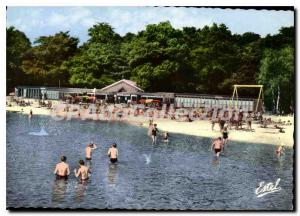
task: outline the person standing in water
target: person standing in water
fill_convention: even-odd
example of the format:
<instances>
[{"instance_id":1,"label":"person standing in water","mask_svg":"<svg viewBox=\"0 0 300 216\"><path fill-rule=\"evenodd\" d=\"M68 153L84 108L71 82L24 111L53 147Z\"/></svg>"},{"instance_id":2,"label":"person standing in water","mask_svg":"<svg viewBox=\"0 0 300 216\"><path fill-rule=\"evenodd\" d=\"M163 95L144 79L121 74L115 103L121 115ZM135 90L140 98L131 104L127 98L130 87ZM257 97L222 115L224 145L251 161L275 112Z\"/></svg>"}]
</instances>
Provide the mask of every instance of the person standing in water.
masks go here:
<instances>
[{"instance_id":1,"label":"person standing in water","mask_svg":"<svg viewBox=\"0 0 300 216\"><path fill-rule=\"evenodd\" d=\"M163 142L169 142L168 138L169 136L168 132L164 132L163 135Z\"/></svg>"},{"instance_id":2,"label":"person standing in water","mask_svg":"<svg viewBox=\"0 0 300 216\"><path fill-rule=\"evenodd\" d=\"M30 119L33 115L32 109L30 109L29 116Z\"/></svg>"},{"instance_id":3,"label":"person standing in water","mask_svg":"<svg viewBox=\"0 0 300 216\"><path fill-rule=\"evenodd\" d=\"M110 156L110 161L111 163L115 163L119 160L117 159L118 157L118 153L117 144L113 143L111 147L111 149L110 147L107 154L109 158Z\"/></svg>"},{"instance_id":4,"label":"person standing in water","mask_svg":"<svg viewBox=\"0 0 300 216\"><path fill-rule=\"evenodd\" d=\"M221 137L217 137L219 138L217 139L212 143L211 150L214 149L215 153L216 156L219 157L222 147L222 139Z\"/></svg>"},{"instance_id":5,"label":"person standing in water","mask_svg":"<svg viewBox=\"0 0 300 216\"><path fill-rule=\"evenodd\" d=\"M85 150L86 154L86 159L87 161L92 160L92 151L96 149L97 149L96 143L95 145L93 142L90 142L90 145L89 143Z\"/></svg>"},{"instance_id":6,"label":"person standing in water","mask_svg":"<svg viewBox=\"0 0 300 216\"><path fill-rule=\"evenodd\" d=\"M70 173L69 166L66 162L67 158L64 156L61 157L61 162L57 164L55 168L54 173L56 175L57 179L67 179Z\"/></svg>"},{"instance_id":7,"label":"person standing in water","mask_svg":"<svg viewBox=\"0 0 300 216\"><path fill-rule=\"evenodd\" d=\"M279 144L276 149L276 153L279 158L283 153L284 155L284 145L281 141L279 137Z\"/></svg>"},{"instance_id":8,"label":"person standing in water","mask_svg":"<svg viewBox=\"0 0 300 216\"><path fill-rule=\"evenodd\" d=\"M152 144L156 143L154 144L156 144L157 136L158 129L157 128L157 124L154 124L154 126L152 130Z\"/></svg>"},{"instance_id":9,"label":"person standing in water","mask_svg":"<svg viewBox=\"0 0 300 216\"><path fill-rule=\"evenodd\" d=\"M276 150L276 153L279 158L284 152L283 153L284 149L282 144L278 146Z\"/></svg>"},{"instance_id":10,"label":"person standing in water","mask_svg":"<svg viewBox=\"0 0 300 216\"><path fill-rule=\"evenodd\" d=\"M223 127L225 128L222 130L223 145L223 151L228 141L228 132L227 127Z\"/></svg>"},{"instance_id":11,"label":"person standing in water","mask_svg":"<svg viewBox=\"0 0 300 216\"><path fill-rule=\"evenodd\" d=\"M148 136L151 136L152 134L153 125L151 121L149 122L148 131Z\"/></svg>"},{"instance_id":12,"label":"person standing in water","mask_svg":"<svg viewBox=\"0 0 300 216\"><path fill-rule=\"evenodd\" d=\"M78 170L78 172L75 168L74 171L75 175L77 178L80 177L80 181L83 182L87 181L89 179L89 175L91 172L89 168L90 167L88 167L84 165L84 161L83 160L79 160L79 166L80 166Z\"/></svg>"}]
</instances>

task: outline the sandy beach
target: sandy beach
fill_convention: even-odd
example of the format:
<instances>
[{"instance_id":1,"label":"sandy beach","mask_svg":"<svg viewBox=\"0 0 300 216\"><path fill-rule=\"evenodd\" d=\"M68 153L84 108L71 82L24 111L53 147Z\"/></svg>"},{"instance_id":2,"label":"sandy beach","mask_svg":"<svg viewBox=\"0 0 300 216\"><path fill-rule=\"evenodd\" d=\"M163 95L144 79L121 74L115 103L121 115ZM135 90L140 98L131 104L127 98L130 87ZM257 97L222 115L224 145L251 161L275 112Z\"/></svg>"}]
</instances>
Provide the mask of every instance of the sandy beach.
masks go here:
<instances>
[{"instance_id":1,"label":"sandy beach","mask_svg":"<svg viewBox=\"0 0 300 216\"><path fill-rule=\"evenodd\" d=\"M261 128L260 125L253 122L252 127L255 131L237 130L233 129L229 131L229 140L252 143L256 143L277 145L281 142L286 146L292 147L294 144L293 134L294 130L294 117L290 116L263 116L268 118L272 118L273 121L277 121L280 119L287 122L288 120L293 124L288 126L287 125L283 126L285 133L279 133L277 129L272 124L267 127L269 128ZM211 129L211 124L209 120L196 120L192 122L179 122L175 120L166 119L160 118L154 118L154 123L156 123L159 130L162 131L166 131L170 133L175 133L205 137L214 138L221 136L221 133L217 124L215 126L213 132ZM28 115L31 109L34 115L45 115L49 116L53 114L51 109L43 108L39 108L35 105L24 107L16 106L6 107L6 112L17 112L22 113ZM138 125L147 128L149 121L149 117L140 116L136 117L131 115L122 120L128 123ZM243 124L243 128L247 127Z\"/></svg>"}]
</instances>

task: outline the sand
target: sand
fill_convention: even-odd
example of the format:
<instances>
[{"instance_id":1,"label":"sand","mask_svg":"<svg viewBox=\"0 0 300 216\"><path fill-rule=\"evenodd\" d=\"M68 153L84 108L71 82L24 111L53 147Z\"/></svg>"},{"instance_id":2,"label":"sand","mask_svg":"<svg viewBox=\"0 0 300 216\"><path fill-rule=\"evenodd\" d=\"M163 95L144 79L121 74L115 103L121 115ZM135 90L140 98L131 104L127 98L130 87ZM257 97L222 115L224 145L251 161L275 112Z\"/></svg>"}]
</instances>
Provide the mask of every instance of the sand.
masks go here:
<instances>
[{"instance_id":1,"label":"sand","mask_svg":"<svg viewBox=\"0 0 300 216\"><path fill-rule=\"evenodd\" d=\"M283 126L285 133L279 133L277 128L276 130L273 125L268 126L268 128L261 128L259 124L254 123L252 124L253 132L248 131L244 130L235 130L233 129L229 131L229 140L251 143L262 144L270 144L277 145L281 142L286 146L292 147L294 144L293 134L294 130L294 117L290 116L263 116L266 117L271 117L273 121L278 121L278 119L285 121L290 120L292 124L291 126ZM159 130L162 131L166 131L170 133L175 133L205 137L214 138L221 136L221 133L217 124L215 126L213 132L211 129L211 125L210 121L206 120L196 120L192 122L179 122L175 120L156 118L154 118L154 123L156 123ZM26 107L14 106L10 107L6 107L6 112L19 112L28 115L31 109L34 115L52 115L52 110L45 108L38 108L36 104ZM145 117L141 116L137 117L131 116L126 118L126 122L148 128L149 117ZM60 115L66 116L66 113L60 113ZM244 129L247 125L243 125ZM23 109L23 112L20 111Z\"/></svg>"}]
</instances>

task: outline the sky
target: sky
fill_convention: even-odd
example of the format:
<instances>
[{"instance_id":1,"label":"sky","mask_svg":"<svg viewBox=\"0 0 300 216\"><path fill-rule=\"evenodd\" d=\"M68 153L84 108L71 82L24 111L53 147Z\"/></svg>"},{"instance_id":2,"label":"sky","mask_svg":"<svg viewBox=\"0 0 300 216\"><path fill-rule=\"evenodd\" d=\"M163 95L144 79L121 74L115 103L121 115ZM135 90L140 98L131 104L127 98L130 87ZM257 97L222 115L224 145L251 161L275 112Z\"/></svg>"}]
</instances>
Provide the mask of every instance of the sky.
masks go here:
<instances>
[{"instance_id":1,"label":"sky","mask_svg":"<svg viewBox=\"0 0 300 216\"><path fill-rule=\"evenodd\" d=\"M139 31L144 30L146 25L169 20L174 28L181 28L185 26L193 26L197 28L201 28L206 25L210 26L214 23L220 24L224 23L234 35L235 33L242 34L246 32L253 32L263 36L276 34L281 27L285 27L294 26L294 11L258 10L226 9L199 8L171 7L98 7L85 7L81 6L73 7L45 7L38 6L22 7L11 6L7 8L6 21L6 27L13 26L25 33L32 42L40 36L45 36L52 35L60 31L69 31L71 36L78 37L81 44L88 40L88 29L98 22L105 22L110 24L114 29L118 33L122 36L129 32L136 33Z\"/></svg>"}]
</instances>

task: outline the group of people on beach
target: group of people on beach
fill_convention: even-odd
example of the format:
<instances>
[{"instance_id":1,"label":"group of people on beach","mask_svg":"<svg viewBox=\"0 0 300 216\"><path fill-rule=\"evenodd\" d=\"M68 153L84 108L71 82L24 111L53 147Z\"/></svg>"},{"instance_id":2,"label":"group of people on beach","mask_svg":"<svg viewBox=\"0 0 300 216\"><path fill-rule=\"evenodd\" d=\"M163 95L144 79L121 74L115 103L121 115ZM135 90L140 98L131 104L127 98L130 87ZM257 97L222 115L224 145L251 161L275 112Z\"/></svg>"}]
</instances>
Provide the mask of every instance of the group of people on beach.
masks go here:
<instances>
[{"instance_id":1,"label":"group of people on beach","mask_svg":"<svg viewBox=\"0 0 300 216\"><path fill-rule=\"evenodd\" d=\"M86 166L87 162L92 160L92 151L97 149L96 143L90 142L85 149L86 163L85 162L85 161L81 159L78 161L79 167L78 169L74 169L74 174L76 178L79 178L80 182L85 182L88 180L91 173L91 170L89 166ZM55 174L57 179L62 179L67 180L70 174L70 170L69 166L66 161L67 161L67 157L65 156L61 156L61 161L57 164L55 168L54 173ZM115 164L118 160L118 151L117 146L114 142L109 149L107 153L107 154L110 159L110 163Z\"/></svg>"}]
</instances>

